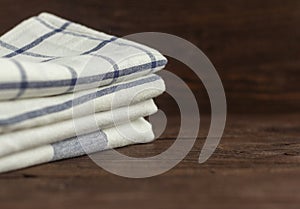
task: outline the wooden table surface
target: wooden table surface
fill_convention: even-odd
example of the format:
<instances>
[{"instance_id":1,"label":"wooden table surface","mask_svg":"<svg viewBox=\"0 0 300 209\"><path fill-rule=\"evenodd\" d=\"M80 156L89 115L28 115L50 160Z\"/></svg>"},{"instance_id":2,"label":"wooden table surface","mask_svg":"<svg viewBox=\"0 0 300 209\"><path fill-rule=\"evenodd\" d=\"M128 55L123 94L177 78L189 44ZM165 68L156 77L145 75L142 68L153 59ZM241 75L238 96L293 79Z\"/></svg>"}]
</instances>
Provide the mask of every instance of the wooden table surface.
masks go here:
<instances>
[{"instance_id":1,"label":"wooden table surface","mask_svg":"<svg viewBox=\"0 0 300 209\"><path fill-rule=\"evenodd\" d=\"M300 74L300 0L228 0L221 1L187 0L183 1L159 0L120 1L114 0L107 1L99 0L1 0L0 15L0 33L4 33L22 20L43 11L47 11L105 32L120 36L138 32L153 31L170 33L189 40L203 50L215 66L223 82L228 102L228 116L225 131L221 142L213 156L203 164L198 164L197 160L210 124L210 114L209 101L203 85L189 69L177 61L170 59L167 69L177 74L190 86L197 98L201 115L201 125L196 144L186 158L173 169L162 175L145 179L129 179L113 175L98 167L87 156L47 164L0 175L0 209L31 208L141 208L224 208L299 208L300 202ZM153 143L122 148L117 150L130 156L152 156L165 150L173 143L178 131L179 123L179 114L174 102L165 94L157 99L158 106L168 115L168 126L162 136ZM187 133L184 139L188 140L191 136Z\"/></svg>"}]
</instances>

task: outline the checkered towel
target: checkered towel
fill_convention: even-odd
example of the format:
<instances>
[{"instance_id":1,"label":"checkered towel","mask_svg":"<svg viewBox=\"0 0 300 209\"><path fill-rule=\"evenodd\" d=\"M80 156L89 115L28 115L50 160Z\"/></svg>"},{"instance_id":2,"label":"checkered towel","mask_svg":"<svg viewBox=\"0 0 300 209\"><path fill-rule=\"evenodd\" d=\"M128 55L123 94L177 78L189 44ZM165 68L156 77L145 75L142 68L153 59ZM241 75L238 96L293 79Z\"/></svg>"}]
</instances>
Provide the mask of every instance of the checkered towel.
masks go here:
<instances>
[{"instance_id":1,"label":"checkered towel","mask_svg":"<svg viewBox=\"0 0 300 209\"><path fill-rule=\"evenodd\" d=\"M159 52L143 45L93 30L81 25L68 21L47 13L43 13L36 17L29 18L5 34L0 39L0 100L13 100L21 98L37 97L62 94L85 89L89 89L139 77L155 72L161 69L166 65L167 61Z\"/></svg>"},{"instance_id":2,"label":"checkered towel","mask_svg":"<svg viewBox=\"0 0 300 209\"><path fill-rule=\"evenodd\" d=\"M115 127L105 129L100 132L91 133L77 137L70 138L63 141L51 144L41 146L26 150L20 152L5 156L0 159L0 173L14 170L27 167L44 163L49 162L60 160L68 158L80 156L85 154L89 154L113 148L120 147L132 144L139 143L146 143L151 142L154 138L151 125L146 121L142 117L138 119L133 121L129 125L128 123ZM119 129L127 129L132 128L139 131L132 132L130 139L126 138L124 135L120 133Z\"/></svg>"},{"instance_id":3,"label":"checkered towel","mask_svg":"<svg viewBox=\"0 0 300 209\"><path fill-rule=\"evenodd\" d=\"M165 91L165 86L163 80L157 75L144 76L144 77L128 81L94 89L77 92L73 94L69 94L47 97L26 99L10 101L4 101L0 102L0 134L31 128L38 126L45 126L50 124L72 119L76 112L76 116L82 116L111 110L112 109L135 104L156 97Z\"/></svg>"},{"instance_id":4,"label":"checkered towel","mask_svg":"<svg viewBox=\"0 0 300 209\"><path fill-rule=\"evenodd\" d=\"M136 143L144 143L152 141L154 137L151 126L144 118L158 111L153 99L165 91L165 86L162 78L154 74L165 66L167 62L166 58L157 51L146 46L99 32L46 13L42 13L38 16L26 20L0 38L0 173L43 163L82 155ZM74 127L73 112L76 112L76 122L79 126ZM122 133L120 129L131 131L129 136ZM90 124L91 113L96 125Z\"/></svg>"},{"instance_id":5,"label":"checkered towel","mask_svg":"<svg viewBox=\"0 0 300 209\"><path fill-rule=\"evenodd\" d=\"M75 121L71 120L67 120L50 124L48 125L35 127L28 129L24 129L0 135L0 157L21 151L27 149L64 140L71 137L78 135L86 134L107 128L112 127L118 124L128 123L130 121L135 120L139 118L148 116L154 114L157 110L157 108L153 101L154 100L147 100L127 107L123 107L107 111L96 113L95 115L76 118Z\"/></svg>"}]
</instances>

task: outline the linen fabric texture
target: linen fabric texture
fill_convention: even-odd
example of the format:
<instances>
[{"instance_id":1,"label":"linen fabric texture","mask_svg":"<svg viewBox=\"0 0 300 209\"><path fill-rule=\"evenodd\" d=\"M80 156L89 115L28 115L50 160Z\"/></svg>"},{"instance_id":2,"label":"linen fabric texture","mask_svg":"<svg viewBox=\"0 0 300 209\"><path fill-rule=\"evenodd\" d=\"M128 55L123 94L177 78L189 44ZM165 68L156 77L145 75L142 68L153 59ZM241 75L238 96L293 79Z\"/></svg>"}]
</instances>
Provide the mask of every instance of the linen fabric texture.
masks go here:
<instances>
[{"instance_id":1,"label":"linen fabric texture","mask_svg":"<svg viewBox=\"0 0 300 209\"><path fill-rule=\"evenodd\" d=\"M158 109L153 99L165 91L165 85L163 79L155 73L164 68L168 60L156 50L141 44L94 30L48 13L43 13L37 16L27 19L0 37L0 172L5 172L44 163L83 155L138 143L146 143L155 140L151 124L143 118L155 113ZM130 130L128 134L123 134L121 130Z\"/></svg>"}]
</instances>

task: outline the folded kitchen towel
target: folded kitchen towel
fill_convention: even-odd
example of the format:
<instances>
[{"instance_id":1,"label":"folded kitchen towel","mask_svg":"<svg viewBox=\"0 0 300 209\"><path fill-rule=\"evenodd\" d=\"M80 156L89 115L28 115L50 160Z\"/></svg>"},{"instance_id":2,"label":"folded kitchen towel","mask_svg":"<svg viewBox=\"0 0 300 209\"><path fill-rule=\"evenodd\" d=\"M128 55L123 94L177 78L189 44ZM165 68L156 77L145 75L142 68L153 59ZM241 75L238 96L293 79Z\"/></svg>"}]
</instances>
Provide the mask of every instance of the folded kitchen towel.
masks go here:
<instances>
[{"instance_id":1,"label":"folded kitchen towel","mask_svg":"<svg viewBox=\"0 0 300 209\"><path fill-rule=\"evenodd\" d=\"M35 128L21 130L12 132L5 134L0 135L0 157L24 150L26 149L56 142L79 135L90 133L96 131L100 128L101 129L112 127L119 124L127 123L130 121L135 120L141 117L145 117L155 113L158 110L152 99L126 107L123 107L109 111L101 112L91 116L81 117L74 120L68 120L44 126L40 126Z\"/></svg>"},{"instance_id":2,"label":"folded kitchen towel","mask_svg":"<svg viewBox=\"0 0 300 209\"><path fill-rule=\"evenodd\" d=\"M67 94L56 96L9 101L4 101L0 102L0 133L7 133L17 130L39 126L43 126L65 120L72 119L75 114L77 117L92 114L95 112L101 112L132 104L138 103L155 97L159 95L165 91L164 81L157 75L150 75L144 77L116 84L95 89L82 91L71 94Z\"/></svg>"},{"instance_id":3,"label":"folded kitchen towel","mask_svg":"<svg viewBox=\"0 0 300 209\"><path fill-rule=\"evenodd\" d=\"M65 140L60 142L42 146L23 151L0 158L0 173L6 172L31 166L53 161L74 157L92 153L118 147L139 143L144 143L151 142L154 138L151 126L147 121L142 118L136 120L122 125L96 132ZM127 129L131 127L134 131L130 134L130 138L120 130Z\"/></svg>"},{"instance_id":4,"label":"folded kitchen towel","mask_svg":"<svg viewBox=\"0 0 300 209\"><path fill-rule=\"evenodd\" d=\"M127 40L96 31L83 26L63 19L47 13L43 13L35 17L29 18L5 34L0 39L0 100L7 100L32 97L37 97L62 94L69 92L94 88L100 86L109 85L113 83L136 78L155 72L163 68L167 62L166 58L157 51L146 46Z\"/></svg>"},{"instance_id":5,"label":"folded kitchen towel","mask_svg":"<svg viewBox=\"0 0 300 209\"><path fill-rule=\"evenodd\" d=\"M151 142L154 138L151 125L143 118L156 112L157 108L152 99L165 92L165 84L161 77L153 74L166 66L167 59L157 51L149 47L124 39L109 35L63 19L47 13L43 13L24 21L7 33L0 37L0 173L34 165L77 156L132 144Z\"/></svg>"}]
</instances>

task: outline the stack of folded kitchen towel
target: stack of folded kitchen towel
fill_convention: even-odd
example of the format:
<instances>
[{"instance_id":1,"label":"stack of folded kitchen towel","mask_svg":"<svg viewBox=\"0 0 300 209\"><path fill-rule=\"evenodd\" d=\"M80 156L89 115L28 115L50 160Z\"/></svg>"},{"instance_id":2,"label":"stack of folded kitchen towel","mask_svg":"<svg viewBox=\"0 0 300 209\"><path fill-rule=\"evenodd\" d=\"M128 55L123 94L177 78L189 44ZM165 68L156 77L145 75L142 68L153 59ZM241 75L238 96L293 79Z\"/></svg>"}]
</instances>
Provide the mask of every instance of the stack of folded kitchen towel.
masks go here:
<instances>
[{"instance_id":1,"label":"stack of folded kitchen towel","mask_svg":"<svg viewBox=\"0 0 300 209\"><path fill-rule=\"evenodd\" d=\"M0 172L5 172L43 163L69 158L136 143L144 143L152 141L154 137L151 125L143 118L156 112L157 108L152 99L166 91L163 79L154 73L164 68L167 62L166 58L157 51L146 46L90 29L86 27L63 19L47 13L43 13L38 16L27 19L0 38ZM84 122L92 113L98 127L96 127ZM120 133L120 129L124 130L133 128L140 131L133 132L130 136ZM74 124L74 112L79 122L79 126ZM95 109L90 111L91 104ZM78 128L82 134L78 135Z\"/></svg>"}]
</instances>

